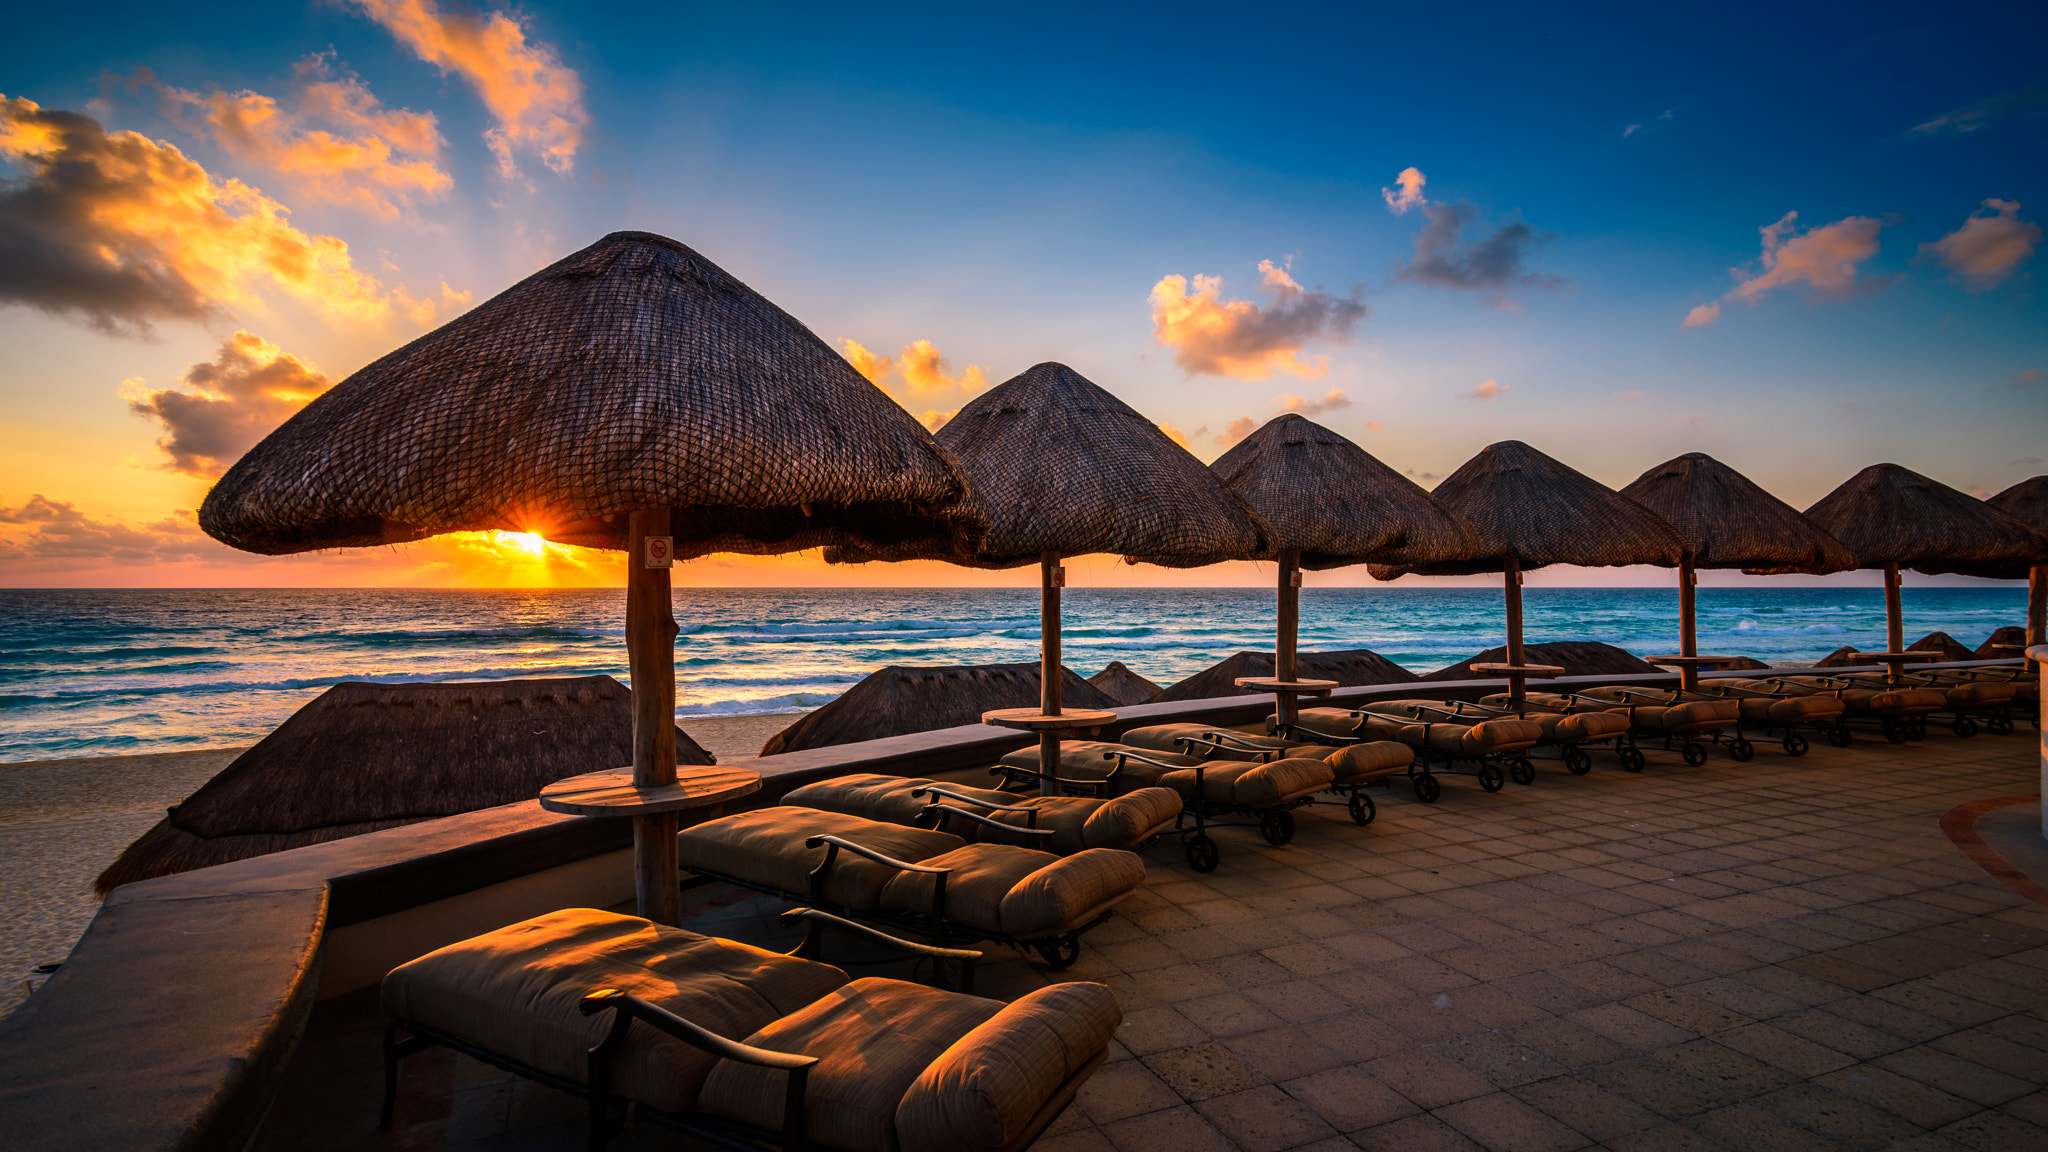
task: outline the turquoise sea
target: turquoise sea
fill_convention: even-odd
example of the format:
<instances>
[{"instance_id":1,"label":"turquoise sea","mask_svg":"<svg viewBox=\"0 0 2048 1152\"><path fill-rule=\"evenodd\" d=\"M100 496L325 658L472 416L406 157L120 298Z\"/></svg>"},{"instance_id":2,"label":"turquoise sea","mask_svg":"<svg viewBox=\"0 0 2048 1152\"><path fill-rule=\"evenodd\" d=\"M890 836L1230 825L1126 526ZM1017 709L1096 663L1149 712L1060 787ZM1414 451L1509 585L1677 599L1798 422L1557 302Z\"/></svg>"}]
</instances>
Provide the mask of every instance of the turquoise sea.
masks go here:
<instances>
[{"instance_id":1,"label":"turquoise sea","mask_svg":"<svg viewBox=\"0 0 2048 1152\"><path fill-rule=\"evenodd\" d=\"M0 591L0 762L252 743L326 687L344 680L418 682L605 673L627 680L620 591L237 590ZM869 672L888 664L934 665L1035 660L1038 640L1036 589L799 589L677 591L679 717L801 711L821 705ZM1068 589L1064 617L1066 664L1085 676L1118 659L1158 683L1170 683L1241 649L1271 647L1273 594L1263 589ZM1372 648L1410 669L1426 672L1505 641L1498 589L1309 589L1302 596L1302 649ZM1846 644L1871 647L1883 641L1882 597L1878 588L1701 588L1700 650L1777 661L1817 657ZM1528 640L1600 640L1642 655L1677 650L1676 589L1530 588L1525 594ZM1908 640L1942 629L1973 648L1996 626L2021 622L2026 590L2015 586L1905 589Z\"/></svg>"}]
</instances>

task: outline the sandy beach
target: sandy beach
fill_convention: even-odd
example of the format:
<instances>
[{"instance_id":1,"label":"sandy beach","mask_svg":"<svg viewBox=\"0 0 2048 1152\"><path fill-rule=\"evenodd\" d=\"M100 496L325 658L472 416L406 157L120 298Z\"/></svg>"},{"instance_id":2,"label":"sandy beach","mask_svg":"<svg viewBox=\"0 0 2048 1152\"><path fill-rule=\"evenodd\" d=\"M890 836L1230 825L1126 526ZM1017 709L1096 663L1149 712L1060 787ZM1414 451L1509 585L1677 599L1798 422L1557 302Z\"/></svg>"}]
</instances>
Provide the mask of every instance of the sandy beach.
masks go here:
<instances>
[{"instance_id":1,"label":"sandy beach","mask_svg":"<svg viewBox=\"0 0 2048 1152\"><path fill-rule=\"evenodd\" d=\"M0 764L0 874L8 878L0 888L0 1013L13 1010L26 996L24 982L35 965L62 961L94 916L99 902L91 887L93 879L134 840L164 816L167 807L180 801L233 761L243 748L223 748L123 756L62 759ZM684 730L726 764L755 757L766 740L798 717L786 714L688 719Z\"/></svg>"}]
</instances>

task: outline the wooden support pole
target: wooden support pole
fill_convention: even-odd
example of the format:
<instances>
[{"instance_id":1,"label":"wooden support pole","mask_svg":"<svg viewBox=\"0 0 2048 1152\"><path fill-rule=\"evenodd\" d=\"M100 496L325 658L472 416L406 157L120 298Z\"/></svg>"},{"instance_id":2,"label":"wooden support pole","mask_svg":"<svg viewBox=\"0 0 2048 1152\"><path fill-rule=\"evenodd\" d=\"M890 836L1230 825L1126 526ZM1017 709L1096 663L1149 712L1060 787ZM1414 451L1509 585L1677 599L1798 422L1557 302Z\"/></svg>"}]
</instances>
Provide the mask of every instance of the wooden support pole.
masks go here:
<instances>
[{"instance_id":1,"label":"wooden support pole","mask_svg":"<svg viewBox=\"0 0 2048 1152\"><path fill-rule=\"evenodd\" d=\"M2048 643L2048 638L2044 638L2044 617L2048 617L2048 565L2037 565L2030 568L2028 605L2025 629L2025 645L2032 646ZM2048 821L2048 816L2044 816L2044 821Z\"/></svg>"},{"instance_id":2,"label":"wooden support pole","mask_svg":"<svg viewBox=\"0 0 2048 1152\"><path fill-rule=\"evenodd\" d=\"M627 602L627 637L632 684L634 779L637 787L672 785L676 780L674 643L679 631L672 612L670 569L649 566L649 537L667 541L671 535L668 509L630 513ZM655 922L675 927L680 919L677 837L679 818L676 812L634 817L634 872L639 914Z\"/></svg>"},{"instance_id":3,"label":"wooden support pole","mask_svg":"<svg viewBox=\"0 0 2048 1152\"><path fill-rule=\"evenodd\" d=\"M1521 573L1518 559L1511 555L1506 561L1504 572L1505 610L1507 629L1507 661L1511 666L1520 667L1525 665L1523 646L1522 625ZM1518 706L1524 698L1526 678L1520 674L1509 674L1511 700Z\"/></svg>"},{"instance_id":4,"label":"wooden support pole","mask_svg":"<svg viewBox=\"0 0 2048 1152\"><path fill-rule=\"evenodd\" d=\"M1061 593L1064 577L1058 552L1041 553L1041 712L1049 716L1060 715L1062 706L1061 629ZM1061 741L1056 731L1046 730L1040 733L1041 795L1054 795L1058 790L1050 778L1058 772Z\"/></svg>"},{"instance_id":5,"label":"wooden support pole","mask_svg":"<svg viewBox=\"0 0 2048 1152\"><path fill-rule=\"evenodd\" d=\"M1894 562L1885 564L1885 595L1887 618L1887 652L1897 653L1904 650L1902 612L1900 586L1901 582L1899 565ZM1901 666L1898 662L1887 664L1888 679L1895 680L1899 678Z\"/></svg>"},{"instance_id":6,"label":"wooden support pole","mask_svg":"<svg viewBox=\"0 0 2048 1152\"><path fill-rule=\"evenodd\" d=\"M1697 578L1692 557L1688 554L1682 561L1679 572L1680 624L1680 648L1682 656L1693 657L1698 656L1695 614L1695 593ZM1691 691L1698 687L1698 673L1696 665L1689 663L1681 666L1681 681L1684 689Z\"/></svg>"},{"instance_id":7,"label":"wooden support pole","mask_svg":"<svg viewBox=\"0 0 2048 1152\"><path fill-rule=\"evenodd\" d=\"M1277 605L1275 677L1282 681L1298 680L1297 644L1298 640L1300 571L1298 550L1289 549L1280 552L1277 582ZM1290 693L1277 693L1277 714L1281 724L1293 724L1297 713L1297 699Z\"/></svg>"}]
</instances>

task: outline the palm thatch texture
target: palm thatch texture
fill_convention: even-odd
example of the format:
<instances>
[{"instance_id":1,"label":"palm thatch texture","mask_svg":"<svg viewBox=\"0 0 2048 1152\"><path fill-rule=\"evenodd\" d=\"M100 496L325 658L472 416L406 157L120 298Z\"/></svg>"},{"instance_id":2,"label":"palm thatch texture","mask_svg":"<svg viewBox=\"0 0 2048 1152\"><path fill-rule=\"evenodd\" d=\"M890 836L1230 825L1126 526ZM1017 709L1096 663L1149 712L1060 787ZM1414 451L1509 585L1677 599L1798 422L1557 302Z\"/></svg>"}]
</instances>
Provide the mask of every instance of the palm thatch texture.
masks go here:
<instances>
[{"instance_id":1,"label":"palm thatch texture","mask_svg":"<svg viewBox=\"0 0 2048 1152\"><path fill-rule=\"evenodd\" d=\"M690 248L661 236L623 231L556 262L452 322L361 369L286 422L230 469L201 505L200 526L234 547L270 554L401 542L459 530L520 529L568 543L628 550L627 631L636 695L635 780L644 787L673 784L673 621L666 559L723 551L774 553L836 543L965 547L977 526L957 473L923 428L804 326ZM643 915L672 925L678 916L673 816L636 817L636 868Z\"/></svg>"},{"instance_id":2,"label":"palm thatch texture","mask_svg":"<svg viewBox=\"0 0 2048 1152\"><path fill-rule=\"evenodd\" d=\"M1947 633L1942 631L1934 631L1909 645L1907 651L1932 651L1940 653L1942 661L1964 661L1976 659L1976 653L1960 643Z\"/></svg>"},{"instance_id":3,"label":"palm thatch texture","mask_svg":"<svg viewBox=\"0 0 2048 1152\"><path fill-rule=\"evenodd\" d=\"M1283 682L1301 677L1297 655L1300 569L1318 570L1368 562L1419 563L1471 560L1481 553L1480 541L1470 525L1438 503L1427 492L1344 437L1295 413L1279 415L1231 448L1210 469L1269 527L1265 550L1258 558L1278 561L1276 654L1268 675ZM1282 691L1277 700L1282 723L1293 721L1294 697Z\"/></svg>"},{"instance_id":4,"label":"palm thatch texture","mask_svg":"<svg viewBox=\"0 0 2048 1152\"><path fill-rule=\"evenodd\" d=\"M1643 661L1620 648L1598 642L1582 641L1568 641L1525 645L1525 657L1540 664L1564 668L1564 676L1658 674L1662 669ZM1469 668L1473 663L1497 663L1505 661L1509 651L1504 647L1494 647L1420 677L1424 681L1447 681L1481 678Z\"/></svg>"},{"instance_id":5,"label":"palm thatch texture","mask_svg":"<svg viewBox=\"0 0 2048 1152\"><path fill-rule=\"evenodd\" d=\"M1930 574L1959 572L1977 575L2017 577L2048 554L2048 536L1995 506L1895 464L1883 463L1867 467L1806 510L1805 515L1841 542L1856 557L1856 567L1884 569L1888 623L1887 652L1901 651L1903 626L1898 574L1904 567Z\"/></svg>"},{"instance_id":6,"label":"palm thatch texture","mask_svg":"<svg viewBox=\"0 0 2048 1152\"><path fill-rule=\"evenodd\" d=\"M389 685L351 682L332 686L231 763L130 846L96 881L101 895L122 884L533 798L548 783L565 777L620 767L632 756L633 712L629 690L609 675L474 683ZM695 765L714 764L714 758L678 729L675 736L680 761Z\"/></svg>"},{"instance_id":7,"label":"palm thatch texture","mask_svg":"<svg viewBox=\"0 0 2048 1152\"><path fill-rule=\"evenodd\" d=\"M1431 495L1478 530L1483 560L1372 566L1369 570L1376 579L1390 580L1411 572L1426 574L1465 574L1500 571L1504 574L1509 665L1524 666L1520 588L1521 572L1549 565L1614 566L1645 564L1676 568L1684 559L1685 540L1677 531L1644 507L1523 443L1508 440L1487 447L1439 484ZM1524 677L1510 675L1511 692L1518 700L1524 691Z\"/></svg>"},{"instance_id":8,"label":"palm thatch texture","mask_svg":"<svg viewBox=\"0 0 2048 1152\"><path fill-rule=\"evenodd\" d=\"M888 547L828 548L825 559L836 563L934 558L973 567L1006 568L1038 562L1041 581L1041 712L1048 717L1062 714L1059 668L1059 590L1064 582L1063 557L1103 552L1168 567L1194 567L1257 555L1263 548L1264 526L1196 458L1136 411L1064 364L1038 364L970 401L939 431L938 442L960 464L988 530L972 550L939 551L915 541ZM1041 737L1042 763L1058 763L1058 735L1048 728Z\"/></svg>"},{"instance_id":9,"label":"palm thatch texture","mask_svg":"<svg viewBox=\"0 0 2048 1152\"><path fill-rule=\"evenodd\" d=\"M2048 533L2048 476L2035 476L2012 486L1989 498L1987 503L2043 533ZM2028 646L2048 642L2048 556L2038 557L2028 569L2029 597L2024 634L2013 641ZM1997 647L1989 650L1992 655L2010 656L2016 654Z\"/></svg>"},{"instance_id":10,"label":"palm thatch texture","mask_svg":"<svg viewBox=\"0 0 2048 1152\"><path fill-rule=\"evenodd\" d=\"M1333 681L1341 686L1405 683L1419 679L1415 674L1368 649L1297 653L1299 673L1309 678ZM1238 678L1274 676L1275 653L1243 651L1167 687L1155 699L1160 702L1258 694L1256 690L1235 686Z\"/></svg>"},{"instance_id":11,"label":"palm thatch texture","mask_svg":"<svg viewBox=\"0 0 2048 1152\"><path fill-rule=\"evenodd\" d=\"M1687 453L1650 469L1620 492L1651 511L1677 530L1686 542L1686 555L1679 568L1681 656L1698 656L1694 600L1697 568L1795 568L1815 573L1842 571L1855 567L1855 557L1823 530L1735 470L1703 453ZM1682 667L1683 684L1689 689L1697 687L1697 669L1689 664Z\"/></svg>"},{"instance_id":12,"label":"palm thatch texture","mask_svg":"<svg viewBox=\"0 0 2048 1152\"><path fill-rule=\"evenodd\" d=\"M1148 703L1155 699L1161 691L1161 686L1130 669L1120 661L1113 661L1100 671L1087 678L1087 682L1102 692L1118 705L1127 706Z\"/></svg>"},{"instance_id":13,"label":"palm thatch texture","mask_svg":"<svg viewBox=\"0 0 2048 1152\"><path fill-rule=\"evenodd\" d=\"M2009 659L2014 657L2027 645L2028 635L2026 627L2002 626L1995 629L1972 655L1978 659ZM2030 600L2034 584L2030 580Z\"/></svg>"},{"instance_id":14,"label":"palm thatch texture","mask_svg":"<svg viewBox=\"0 0 2048 1152\"><path fill-rule=\"evenodd\" d=\"M1031 663L972 666L888 666L862 679L835 700L809 713L768 740L760 752L764 756L978 723L985 711L1034 705L1041 695L1039 665ZM1061 668L1063 697L1078 707L1110 709L1119 702L1069 669Z\"/></svg>"}]
</instances>

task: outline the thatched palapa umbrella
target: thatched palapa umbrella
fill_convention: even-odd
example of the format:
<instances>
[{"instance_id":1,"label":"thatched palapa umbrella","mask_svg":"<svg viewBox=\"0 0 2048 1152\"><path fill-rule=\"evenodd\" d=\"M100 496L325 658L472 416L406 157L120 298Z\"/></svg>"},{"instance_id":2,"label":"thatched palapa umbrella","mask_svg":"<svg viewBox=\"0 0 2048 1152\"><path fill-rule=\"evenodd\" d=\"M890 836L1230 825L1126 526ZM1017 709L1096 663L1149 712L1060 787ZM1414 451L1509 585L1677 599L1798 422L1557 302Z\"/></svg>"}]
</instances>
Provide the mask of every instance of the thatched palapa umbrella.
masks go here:
<instances>
[{"instance_id":1,"label":"thatched palapa umbrella","mask_svg":"<svg viewBox=\"0 0 2048 1152\"><path fill-rule=\"evenodd\" d=\"M1818 574L1854 568L1855 556L1815 524L1735 470L1703 453L1687 453L1650 469L1620 492L1657 515L1684 537L1685 553L1679 569L1681 666L1683 682L1688 689L1697 685L1697 644L1695 610L1696 568L1741 569L1793 568Z\"/></svg>"},{"instance_id":2,"label":"thatched palapa umbrella","mask_svg":"<svg viewBox=\"0 0 2048 1152\"><path fill-rule=\"evenodd\" d=\"M1989 498L1986 502L2042 533L2048 533L2048 476L2036 476L2020 482ZM2048 634L2044 634L2044 616L2048 616L2048 554L2036 557L2028 567L2029 593L2024 642L2026 646L2048 643Z\"/></svg>"},{"instance_id":3,"label":"thatched palapa umbrella","mask_svg":"<svg viewBox=\"0 0 2048 1152\"><path fill-rule=\"evenodd\" d=\"M768 740L760 751L763 756L845 744L977 723L986 711L1030 705L1040 697L1040 667L1033 663L968 666L887 666L869 675L825 705L806 714ZM1069 669L1062 669L1062 699L1088 709L1115 708L1117 701Z\"/></svg>"},{"instance_id":4,"label":"thatched palapa umbrella","mask_svg":"<svg viewBox=\"0 0 2048 1152\"><path fill-rule=\"evenodd\" d=\"M1548 565L1615 566L1646 564L1675 568L1684 558L1685 542L1678 532L1642 506L1523 443L1508 440L1486 447L1431 492L1442 505L1464 517L1480 534L1484 561L1371 566L1376 579L1394 579L1410 572L1437 575L1504 572L1509 678L1513 696L1522 697L1526 674L1511 670L1523 667L1521 572Z\"/></svg>"},{"instance_id":5,"label":"thatched palapa umbrella","mask_svg":"<svg viewBox=\"0 0 2048 1152\"><path fill-rule=\"evenodd\" d=\"M1929 574L2020 574L2048 553L2048 537L2000 509L1893 463L1868 466L1808 509L1805 515L1841 542L1855 557L1856 567L1884 569L1887 628L1886 656L1903 651L1903 629L1899 574L1902 567ZM1885 660L1896 676L1900 660Z\"/></svg>"},{"instance_id":6,"label":"thatched palapa umbrella","mask_svg":"<svg viewBox=\"0 0 2048 1152\"><path fill-rule=\"evenodd\" d=\"M641 788L675 783L673 621L667 565L671 559L722 551L777 553L836 543L954 542L973 526L959 477L923 429L806 327L690 248L662 236L617 232L527 278L458 319L361 369L295 415L231 468L205 500L199 519L206 532L232 546L265 554L397 543L455 531L498 529L535 532L551 540L628 551L627 627L634 696L633 776ZM678 911L673 814L636 818L636 868L642 914L673 924Z\"/></svg>"},{"instance_id":7,"label":"thatched palapa umbrella","mask_svg":"<svg viewBox=\"0 0 2048 1152\"><path fill-rule=\"evenodd\" d=\"M1418 486L1337 433L1294 413L1278 415L1216 460L1210 469L1269 527L1266 549L1257 557L1278 563L1276 642L1273 675L1281 722L1294 720L1294 693L1282 685L1298 684L1297 645L1301 569L1321 570L1369 562L1410 563L1470 561L1482 553L1475 531Z\"/></svg>"},{"instance_id":8,"label":"thatched palapa umbrella","mask_svg":"<svg viewBox=\"0 0 2048 1152\"><path fill-rule=\"evenodd\" d=\"M1040 731L1042 765L1058 764L1059 730L1079 726L1063 715L1060 668L1060 590L1064 583L1062 558L1102 552L1169 567L1193 567L1250 556L1261 549L1263 527L1200 461L1128 405L1063 364L1043 362L973 399L940 430L937 440L958 462L989 525L978 547L968 551L932 549L916 543L882 549L827 549L828 562L932 558L994 570L1038 563L1041 581L1041 720L989 714L995 721Z\"/></svg>"}]
</instances>

